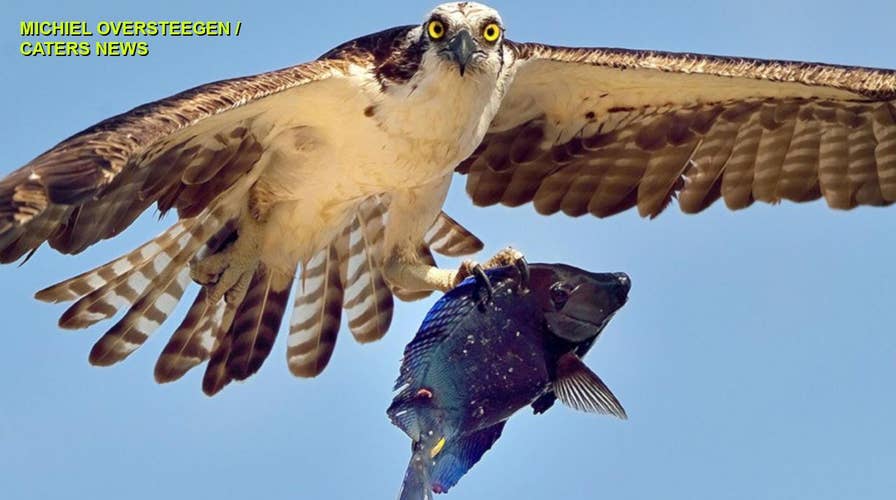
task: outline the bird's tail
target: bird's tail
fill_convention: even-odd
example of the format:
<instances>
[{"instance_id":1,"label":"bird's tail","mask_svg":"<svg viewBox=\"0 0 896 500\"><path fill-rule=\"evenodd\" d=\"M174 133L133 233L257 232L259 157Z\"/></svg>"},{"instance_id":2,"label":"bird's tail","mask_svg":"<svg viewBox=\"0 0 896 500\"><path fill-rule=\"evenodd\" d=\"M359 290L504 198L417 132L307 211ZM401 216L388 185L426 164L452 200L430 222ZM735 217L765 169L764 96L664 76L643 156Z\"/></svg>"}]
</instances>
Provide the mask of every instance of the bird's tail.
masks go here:
<instances>
[{"instance_id":1,"label":"bird's tail","mask_svg":"<svg viewBox=\"0 0 896 500\"><path fill-rule=\"evenodd\" d=\"M261 262L256 269L244 299L238 304L225 304L219 320L215 321L214 343L203 380L203 391L209 395L214 395L233 380L244 380L258 371L272 349L282 321L293 281L293 274L280 272ZM197 363L203 361L197 358Z\"/></svg>"},{"instance_id":2,"label":"bird's tail","mask_svg":"<svg viewBox=\"0 0 896 500\"><path fill-rule=\"evenodd\" d=\"M433 464L428 452L419 442L414 444L412 455L406 471L399 496L399 500L431 500L433 497L433 491L431 485L431 479Z\"/></svg>"}]
</instances>

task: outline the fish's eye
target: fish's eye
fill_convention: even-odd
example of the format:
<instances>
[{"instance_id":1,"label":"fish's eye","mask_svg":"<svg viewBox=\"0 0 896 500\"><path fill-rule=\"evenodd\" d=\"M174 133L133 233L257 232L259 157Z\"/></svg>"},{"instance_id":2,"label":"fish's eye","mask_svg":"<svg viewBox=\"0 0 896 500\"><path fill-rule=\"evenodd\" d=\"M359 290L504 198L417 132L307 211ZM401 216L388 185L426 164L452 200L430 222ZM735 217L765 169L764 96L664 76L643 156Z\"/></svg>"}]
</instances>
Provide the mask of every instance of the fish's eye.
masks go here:
<instances>
[{"instance_id":1,"label":"fish's eye","mask_svg":"<svg viewBox=\"0 0 896 500\"><path fill-rule=\"evenodd\" d=\"M484 39L488 42L492 43L496 42L499 38L501 33L501 27L496 23L489 23L483 28L482 35Z\"/></svg>"},{"instance_id":2,"label":"fish's eye","mask_svg":"<svg viewBox=\"0 0 896 500\"><path fill-rule=\"evenodd\" d=\"M444 37L446 31L444 23L441 21L436 19L432 19L428 24L427 29L428 34L431 39L436 40L440 39Z\"/></svg>"},{"instance_id":3,"label":"fish's eye","mask_svg":"<svg viewBox=\"0 0 896 500\"><path fill-rule=\"evenodd\" d=\"M566 303L569 298L570 294L569 290L564 286L560 283L556 283L550 287L550 296L554 306L558 309L562 308Z\"/></svg>"}]
</instances>

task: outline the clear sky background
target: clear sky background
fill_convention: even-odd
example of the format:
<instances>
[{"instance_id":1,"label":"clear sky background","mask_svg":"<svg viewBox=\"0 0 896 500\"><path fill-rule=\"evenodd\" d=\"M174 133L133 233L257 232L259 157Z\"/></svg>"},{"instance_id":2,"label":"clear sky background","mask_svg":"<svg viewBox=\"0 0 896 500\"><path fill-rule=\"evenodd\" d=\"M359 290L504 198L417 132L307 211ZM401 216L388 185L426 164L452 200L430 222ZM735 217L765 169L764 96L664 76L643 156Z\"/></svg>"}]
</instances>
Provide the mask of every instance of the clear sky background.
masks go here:
<instances>
[{"instance_id":1,"label":"clear sky background","mask_svg":"<svg viewBox=\"0 0 896 500\"><path fill-rule=\"evenodd\" d=\"M651 222L630 213L606 220L539 216L530 207L475 209L467 200L458 177L445 210L488 242L483 257L510 243L526 252L531 261L562 261L592 270L625 271L633 277L632 297L586 360L621 399L631 418L627 423L557 407L537 418L526 411L511 420L502 438L447 498L580 499L884 499L896 492L896 315L895 208L832 212L824 204L760 206L732 214L720 203L697 217L670 210ZM344 331L328 370L317 380L294 379L286 369L283 336L258 375L209 399L200 392L201 368L174 384L157 387L151 375L154 362L176 322L170 322L126 362L103 370L87 365L88 349L111 322L80 332L59 331L55 322L64 309L32 300L35 290L118 256L162 230L163 225L147 216L125 235L71 258L43 249L24 268L0 267L0 499L118 499L239 498L288 499L395 498L409 455L408 439L385 416L401 352L434 299L398 307L390 334L380 343L359 347ZM419 22L434 4L408 1L299 3L294 1L108 2L2 2L0 30L0 173L10 172L65 137L109 116L207 81L260 72L310 60L342 41L391 26ZM501 10L511 38L561 44L647 48L896 67L893 36L896 6L892 0L802 1L539 1L492 2ZM18 21L54 19L216 19L244 21L239 38L151 38L149 56L130 58L26 58L19 55Z\"/></svg>"}]
</instances>

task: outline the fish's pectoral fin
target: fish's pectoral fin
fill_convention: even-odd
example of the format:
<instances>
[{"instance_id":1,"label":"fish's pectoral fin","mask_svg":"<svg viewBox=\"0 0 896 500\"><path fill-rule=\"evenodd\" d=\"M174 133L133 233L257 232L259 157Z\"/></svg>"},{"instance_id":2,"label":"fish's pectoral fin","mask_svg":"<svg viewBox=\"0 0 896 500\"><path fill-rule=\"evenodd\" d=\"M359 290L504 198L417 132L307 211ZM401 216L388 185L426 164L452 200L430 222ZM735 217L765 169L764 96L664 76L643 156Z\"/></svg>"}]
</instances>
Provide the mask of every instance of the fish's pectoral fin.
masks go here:
<instances>
[{"instance_id":1,"label":"fish's pectoral fin","mask_svg":"<svg viewBox=\"0 0 896 500\"><path fill-rule=\"evenodd\" d=\"M431 474L432 490L437 493L445 493L452 487L480 460L483 455L497 440L501 435L505 422L499 423L453 440L445 445L437 456Z\"/></svg>"},{"instance_id":2,"label":"fish's pectoral fin","mask_svg":"<svg viewBox=\"0 0 896 500\"><path fill-rule=\"evenodd\" d=\"M621 419L627 419L626 413L622 406L610 390L597 375L588 368L578 357L571 353L562 355L558 362L557 371L557 379L553 384L556 397L565 405L580 411L612 415Z\"/></svg>"}]
</instances>

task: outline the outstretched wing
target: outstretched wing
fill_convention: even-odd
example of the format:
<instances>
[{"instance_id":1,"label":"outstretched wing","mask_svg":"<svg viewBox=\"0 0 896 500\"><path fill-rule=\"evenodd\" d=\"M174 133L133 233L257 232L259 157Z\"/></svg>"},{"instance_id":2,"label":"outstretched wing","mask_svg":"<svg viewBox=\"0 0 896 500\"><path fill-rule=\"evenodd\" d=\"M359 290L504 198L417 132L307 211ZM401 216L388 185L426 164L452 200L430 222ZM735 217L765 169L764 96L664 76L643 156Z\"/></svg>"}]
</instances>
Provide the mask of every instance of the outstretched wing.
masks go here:
<instances>
[{"instance_id":1,"label":"outstretched wing","mask_svg":"<svg viewBox=\"0 0 896 500\"><path fill-rule=\"evenodd\" d=\"M122 257L39 292L37 298L51 302L74 302L59 321L64 328L84 328L127 311L95 344L89 359L95 365L110 365L121 361L137 350L174 310L190 284L189 262L220 252L239 235L239 216L246 207L251 186L267 166L283 160L279 153L295 147L295 133L344 102L343 95L359 95L359 67L369 70L377 78L388 78L411 27L403 26L362 37L335 48L316 61L268 73L204 85L110 118L68 139L0 181L0 263L14 261L32 252L45 242L63 253L77 253L100 240L115 236L155 202L162 213L174 207L181 219L163 234ZM291 326L290 367L297 375L314 376L328 363L340 322L343 307L354 338L365 343L382 337L392 320L392 295L382 275L382 241L388 203L377 200L360 201L343 237L324 247L325 265L317 266L317 257L305 263L298 300L300 314ZM193 367L208 361L202 389L212 396L233 380L242 380L254 374L269 355L286 309L296 263L271 266L261 259L241 302L208 302L205 290L201 290L155 366L156 381L175 381ZM481 248L481 242L445 214L438 216L419 249L431 257L430 249L448 255L461 255Z\"/></svg>"},{"instance_id":2,"label":"outstretched wing","mask_svg":"<svg viewBox=\"0 0 896 500\"><path fill-rule=\"evenodd\" d=\"M343 79L349 59L317 61L263 74L206 84L165 99L144 105L99 123L65 140L0 181L0 262L11 262L36 249L45 241L60 252L77 253L94 243L118 234L149 206L156 202L162 212L175 207L181 217L195 217L243 178L250 178L263 155L273 127L290 119L288 112L301 113L302 93L312 84ZM294 106L279 106L287 102Z\"/></svg>"},{"instance_id":3,"label":"outstretched wing","mask_svg":"<svg viewBox=\"0 0 896 500\"><path fill-rule=\"evenodd\" d=\"M642 216L656 217L676 196L683 212L699 213L721 197L730 209L743 209L757 200L772 203L787 200L802 202L823 197L832 208L849 209L859 205L888 205L896 201L896 71L816 64L614 49L565 48L508 42L510 62L515 73L501 107L479 149L457 169L467 175L467 191L477 205L519 205L532 201L538 213L609 216L636 206Z\"/></svg>"}]
</instances>

